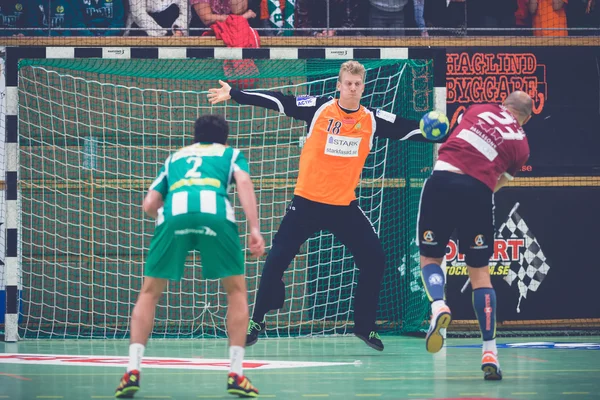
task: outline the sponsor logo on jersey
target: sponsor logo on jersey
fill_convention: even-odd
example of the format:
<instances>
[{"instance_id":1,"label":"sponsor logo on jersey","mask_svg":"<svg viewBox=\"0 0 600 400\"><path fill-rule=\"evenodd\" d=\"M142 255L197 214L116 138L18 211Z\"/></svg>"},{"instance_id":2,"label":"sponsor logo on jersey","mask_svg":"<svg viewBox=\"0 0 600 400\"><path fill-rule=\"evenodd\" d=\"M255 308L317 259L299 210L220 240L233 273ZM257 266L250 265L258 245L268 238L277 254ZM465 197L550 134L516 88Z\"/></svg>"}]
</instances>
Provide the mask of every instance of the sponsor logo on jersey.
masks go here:
<instances>
[{"instance_id":1,"label":"sponsor logo on jersey","mask_svg":"<svg viewBox=\"0 0 600 400\"><path fill-rule=\"evenodd\" d=\"M227 148L226 146L218 144L202 145L200 144L196 144L191 146L186 147L173 154L170 159L170 162L174 162L180 159L190 157L217 156L215 157L223 156Z\"/></svg>"},{"instance_id":2,"label":"sponsor logo on jersey","mask_svg":"<svg viewBox=\"0 0 600 400\"><path fill-rule=\"evenodd\" d=\"M216 237L217 233L213 230L208 227L201 227L197 229L192 228L177 230L173 233L180 236L191 234L198 234L208 236Z\"/></svg>"},{"instance_id":3,"label":"sponsor logo on jersey","mask_svg":"<svg viewBox=\"0 0 600 400\"><path fill-rule=\"evenodd\" d=\"M359 138L350 137L328 134L328 139L326 144L324 153L328 155L342 157L357 157L359 153L360 142L362 138L358 137Z\"/></svg>"},{"instance_id":4,"label":"sponsor logo on jersey","mask_svg":"<svg viewBox=\"0 0 600 400\"><path fill-rule=\"evenodd\" d=\"M316 98L312 96L302 95L304 96L300 96L296 97L296 105L299 107L314 107L316 104Z\"/></svg>"},{"instance_id":5,"label":"sponsor logo on jersey","mask_svg":"<svg viewBox=\"0 0 600 400\"><path fill-rule=\"evenodd\" d=\"M456 136L461 139L462 139L471 145L491 162L498 156L498 151L494 148L495 146L492 139L486 136L480 136L475 132L471 130L466 129L462 129L460 133Z\"/></svg>"}]
</instances>

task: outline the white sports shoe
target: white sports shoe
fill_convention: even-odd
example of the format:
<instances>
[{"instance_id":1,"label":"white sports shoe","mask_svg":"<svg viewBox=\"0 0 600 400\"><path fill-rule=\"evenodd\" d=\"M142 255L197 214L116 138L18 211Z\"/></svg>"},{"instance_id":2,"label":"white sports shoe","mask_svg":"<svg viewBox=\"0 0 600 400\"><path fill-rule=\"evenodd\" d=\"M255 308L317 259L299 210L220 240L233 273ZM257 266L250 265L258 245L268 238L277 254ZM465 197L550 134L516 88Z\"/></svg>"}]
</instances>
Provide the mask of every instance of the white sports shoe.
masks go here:
<instances>
[{"instance_id":1,"label":"white sports shoe","mask_svg":"<svg viewBox=\"0 0 600 400\"><path fill-rule=\"evenodd\" d=\"M446 330L452 320L450 308L446 305L440 307L432 317L429 330L426 336L426 348L429 353L437 353L442 349L444 342L444 335L439 331L443 329Z\"/></svg>"},{"instance_id":2,"label":"white sports shoe","mask_svg":"<svg viewBox=\"0 0 600 400\"><path fill-rule=\"evenodd\" d=\"M498 359L497 355L490 351L485 351L482 356L482 366L481 368L484 373L484 380L502 380L502 373Z\"/></svg>"}]
</instances>

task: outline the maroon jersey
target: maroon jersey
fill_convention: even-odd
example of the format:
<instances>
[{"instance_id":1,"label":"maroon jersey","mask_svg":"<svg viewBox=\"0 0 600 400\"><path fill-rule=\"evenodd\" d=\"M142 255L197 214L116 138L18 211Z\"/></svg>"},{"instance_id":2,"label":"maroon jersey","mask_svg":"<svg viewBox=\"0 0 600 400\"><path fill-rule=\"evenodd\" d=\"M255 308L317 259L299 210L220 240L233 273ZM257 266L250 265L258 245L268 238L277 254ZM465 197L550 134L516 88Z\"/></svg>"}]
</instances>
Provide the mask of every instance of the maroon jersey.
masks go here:
<instances>
[{"instance_id":1,"label":"maroon jersey","mask_svg":"<svg viewBox=\"0 0 600 400\"><path fill-rule=\"evenodd\" d=\"M461 121L444 144L439 148L438 159L450 164L465 173L481 181L493 190L502 174L504 174L511 180L525 163L529 157L529 147L526 135L518 122L514 117L504 106L493 104L485 104L470 106L464 114Z\"/></svg>"}]
</instances>

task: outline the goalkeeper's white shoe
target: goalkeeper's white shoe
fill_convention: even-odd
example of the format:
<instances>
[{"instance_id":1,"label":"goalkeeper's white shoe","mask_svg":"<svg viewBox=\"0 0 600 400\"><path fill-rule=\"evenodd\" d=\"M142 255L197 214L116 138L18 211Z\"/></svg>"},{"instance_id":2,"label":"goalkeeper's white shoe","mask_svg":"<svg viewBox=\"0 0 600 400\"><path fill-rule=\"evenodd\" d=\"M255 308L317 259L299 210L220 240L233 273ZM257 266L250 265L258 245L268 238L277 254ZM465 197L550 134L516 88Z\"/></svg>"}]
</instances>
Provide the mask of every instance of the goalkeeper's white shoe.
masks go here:
<instances>
[{"instance_id":1,"label":"goalkeeper's white shoe","mask_svg":"<svg viewBox=\"0 0 600 400\"><path fill-rule=\"evenodd\" d=\"M432 316L430 327L426 336L426 348L429 353L437 353L442 349L444 342L444 334L452 319L450 308L446 305L442 305Z\"/></svg>"},{"instance_id":2,"label":"goalkeeper's white shoe","mask_svg":"<svg viewBox=\"0 0 600 400\"><path fill-rule=\"evenodd\" d=\"M483 352L482 361L482 366L481 368L484 373L484 380L502 380L502 373L498 359L497 355L490 351Z\"/></svg>"}]
</instances>

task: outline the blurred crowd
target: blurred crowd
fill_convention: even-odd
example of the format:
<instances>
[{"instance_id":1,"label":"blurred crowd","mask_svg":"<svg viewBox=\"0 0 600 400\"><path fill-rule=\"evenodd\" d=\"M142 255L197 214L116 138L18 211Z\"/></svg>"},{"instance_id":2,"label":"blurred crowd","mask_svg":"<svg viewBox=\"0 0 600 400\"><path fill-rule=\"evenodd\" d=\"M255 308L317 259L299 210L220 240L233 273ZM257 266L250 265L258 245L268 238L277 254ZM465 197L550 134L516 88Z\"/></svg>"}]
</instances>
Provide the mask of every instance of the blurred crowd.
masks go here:
<instances>
[{"instance_id":1,"label":"blurred crowd","mask_svg":"<svg viewBox=\"0 0 600 400\"><path fill-rule=\"evenodd\" d=\"M600 13L594 0L0 0L0 36L64 36L71 35L94 36L199 36L210 30L213 24L226 21L230 15L241 16L263 36L287 35L322 36L451 36L462 35L493 36L502 35L569 36L599 35Z\"/></svg>"}]
</instances>

